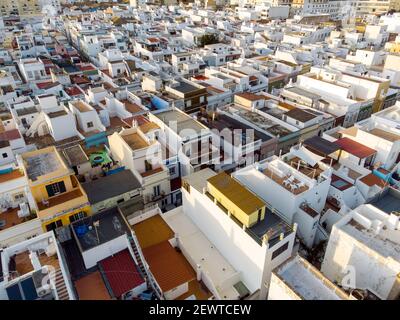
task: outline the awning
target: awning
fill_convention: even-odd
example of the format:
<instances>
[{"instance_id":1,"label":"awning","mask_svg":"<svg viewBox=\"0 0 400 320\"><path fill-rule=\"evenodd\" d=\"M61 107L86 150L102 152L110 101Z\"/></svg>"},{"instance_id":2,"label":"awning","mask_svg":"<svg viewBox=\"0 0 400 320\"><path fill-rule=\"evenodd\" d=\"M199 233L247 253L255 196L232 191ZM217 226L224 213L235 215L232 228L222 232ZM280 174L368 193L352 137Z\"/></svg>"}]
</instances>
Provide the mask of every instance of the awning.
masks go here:
<instances>
[{"instance_id":1,"label":"awning","mask_svg":"<svg viewBox=\"0 0 400 320\"><path fill-rule=\"evenodd\" d=\"M313 167L320 161L325 158L313 153L304 147L302 146L298 149L293 148L291 151L293 152L291 153L295 155L299 158L308 164Z\"/></svg>"},{"instance_id":2,"label":"awning","mask_svg":"<svg viewBox=\"0 0 400 320\"><path fill-rule=\"evenodd\" d=\"M305 146L321 155L327 156L339 150L340 148L338 145L333 142L331 142L319 136L314 136L304 141L303 144Z\"/></svg>"},{"instance_id":3,"label":"awning","mask_svg":"<svg viewBox=\"0 0 400 320\"><path fill-rule=\"evenodd\" d=\"M341 149L355 156L360 159L363 159L375 154L377 151L374 149L368 147L351 139L346 137L345 137L335 141L335 145L336 143L340 148Z\"/></svg>"}]
</instances>

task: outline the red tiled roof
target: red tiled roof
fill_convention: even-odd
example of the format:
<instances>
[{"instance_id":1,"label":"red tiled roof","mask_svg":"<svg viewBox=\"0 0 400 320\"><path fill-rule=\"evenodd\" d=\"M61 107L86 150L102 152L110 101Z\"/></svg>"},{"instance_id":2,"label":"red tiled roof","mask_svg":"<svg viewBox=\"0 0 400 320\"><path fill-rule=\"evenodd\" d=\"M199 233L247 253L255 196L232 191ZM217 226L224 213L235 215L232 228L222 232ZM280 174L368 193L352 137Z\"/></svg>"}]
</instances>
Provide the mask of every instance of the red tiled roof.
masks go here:
<instances>
[{"instance_id":1,"label":"red tiled roof","mask_svg":"<svg viewBox=\"0 0 400 320\"><path fill-rule=\"evenodd\" d=\"M93 66L89 65L79 65L78 68L82 71L87 71L96 70Z\"/></svg>"},{"instance_id":2,"label":"red tiled roof","mask_svg":"<svg viewBox=\"0 0 400 320\"><path fill-rule=\"evenodd\" d=\"M148 41L155 43L155 42L159 42L159 39L152 37L147 39L149 40Z\"/></svg>"},{"instance_id":3,"label":"red tiled roof","mask_svg":"<svg viewBox=\"0 0 400 320\"><path fill-rule=\"evenodd\" d=\"M73 96L83 94L81 90L78 87L74 86L73 87L65 88L66 93L70 96Z\"/></svg>"},{"instance_id":4,"label":"red tiled roof","mask_svg":"<svg viewBox=\"0 0 400 320\"><path fill-rule=\"evenodd\" d=\"M197 75L193 77L194 79L199 80L205 80L209 79L209 78L203 75Z\"/></svg>"},{"instance_id":5,"label":"red tiled roof","mask_svg":"<svg viewBox=\"0 0 400 320\"><path fill-rule=\"evenodd\" d=\"M52 85L54 83L51 81L46 81L48 82L36 83L36 86L40 89L45 89Z\"/></svg>"},{"instance_id":6,"label":"red tiled roof","mask_svg":"<svg viewBox=\"0 0 400 320\"><path fill-rule=\"evenodd\" d=\"M0 134L0 141L9 141L21 138L21 137L20 133L18 129L12 129L14 130L5 131L1 133Z\"/></svg>"},{"instance_id":7,"label":"red tiled roof","mask_svg":"<svg viewBox=\"0 0 400 320\"><path fill-rule=\"evenodd\" d=\"M76 83L77 84L81 84L90 83L90 81L87 77L83 76L75 76L71 77L72 82Z\"/></svg>"},{"instance_id":8,"label":"red tiled roof","mask_svg":"<svg viewBox=\"0 0 400 320\"><path fill-rule=\"evenodd\" d=\"M361 159L367 158L368 157L376 153L376 150L368 147L349 138L345 137L335 141L333 142L337 145L343 150Z\"/></svg>"},{"instance_id":9,"label":"red tiled roof","mask_svg":"<svg viewBox=\"0 0 400 320\"><path fill-rule=\"evenodd\" d=\"M128 249L119 252L112 256L101 261L100 262L115 297L119 297L125 293L138 286L144 283L144 280L139 272L137 267Z\"/></svg>"},{"instance_id":10,"label":"red tiled roof","mask_svg":"<svg viewBox=\"0 0 400 320\"><path fill-rule=\"evenodd\" d=\"M264 96L258 95L248 92L245 92L241 93L237 93L234 95L251 101L256 101L264 99Z\"/></svg>"},{"instance_id":11,"label":"red tiled roof","mask_svg":"<svg viewBox=\"0 0 400 320\"><path fill-rule=\"evenodd\" d=\"M374 185L376 185L382 188L384 188L386 184L386 182L382 179L378 177L372 173L369 174L360 179L362 182L370 187Z\"/></svg>"}]
</instances>

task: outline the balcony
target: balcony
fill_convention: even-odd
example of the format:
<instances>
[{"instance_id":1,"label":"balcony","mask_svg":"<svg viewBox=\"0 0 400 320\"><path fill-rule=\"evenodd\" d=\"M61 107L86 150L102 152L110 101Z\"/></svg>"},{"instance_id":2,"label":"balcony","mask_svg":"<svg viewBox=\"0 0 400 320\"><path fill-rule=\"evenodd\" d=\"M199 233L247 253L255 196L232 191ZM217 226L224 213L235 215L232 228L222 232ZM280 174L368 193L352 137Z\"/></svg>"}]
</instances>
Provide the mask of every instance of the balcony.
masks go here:
<instances>
[{"instance_id":1,"label":"balcony","mask_svg":"<svg viewBox=\"0 0 400 320\"><path fill-rule=\"evenodd\" d=\"M62 193L62 194L52 197L43 201L37 201L38 211L38 217L42 219L48 217L61 213L66 213L78 208L85 206L89 204L87 197L80 188L76 188L71 191Z\"/></svg>"}]
</instances>

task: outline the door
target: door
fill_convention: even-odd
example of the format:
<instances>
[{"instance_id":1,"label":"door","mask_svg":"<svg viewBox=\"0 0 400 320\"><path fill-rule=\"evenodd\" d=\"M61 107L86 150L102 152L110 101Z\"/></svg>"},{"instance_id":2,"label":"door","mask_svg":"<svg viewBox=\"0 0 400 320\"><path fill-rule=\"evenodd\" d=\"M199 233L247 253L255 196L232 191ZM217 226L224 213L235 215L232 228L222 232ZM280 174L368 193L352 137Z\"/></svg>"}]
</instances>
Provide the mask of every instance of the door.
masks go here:
<instances>
[{"instance_id":1,"label":"door","mask_svg":"<svg viewBox=\"0 0 400 320\"><path fill-rule=\"evenodd\" d=\"M52 184L48 185L47 184L46 189L49 197L51 197L57 195L66 191L65 185L63 181Z\"/></svg>"}]
</instances>

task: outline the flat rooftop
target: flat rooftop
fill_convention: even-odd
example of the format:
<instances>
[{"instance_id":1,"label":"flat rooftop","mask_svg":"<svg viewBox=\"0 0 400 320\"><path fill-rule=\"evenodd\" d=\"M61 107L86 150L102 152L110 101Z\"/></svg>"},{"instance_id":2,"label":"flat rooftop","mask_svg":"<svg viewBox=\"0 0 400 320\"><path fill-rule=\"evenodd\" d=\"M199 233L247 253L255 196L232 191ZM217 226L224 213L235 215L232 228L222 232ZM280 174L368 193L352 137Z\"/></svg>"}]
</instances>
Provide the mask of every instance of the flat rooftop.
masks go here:
<instances>
[{"instance_id":1,"label":"flat rooftop","mask_svg":"<svg viewBox=\"0 0 400 320\"><path fill-rule=\"evenodd\" d=\"M231 133L235 134L235 129L242 130L243 134L241 136L243 138L238 140L234 139L235 143L236 144L240 142L244 144L250 143L259 140L263 141L267 141L273 138L273 137L253 128L246 124L224 114L218 114L214 120L207 120L202 119L201 122L209 128L212 129L216 129L220 131L225 130L223 129L228 129L234 131ZM248 133L253 133L251 134L245 134L249 129ZM254 140L250 141L251 137Z\"/></svg>"},{"instance_id":2,"label":"flat rooftop","mask_svg":"<svg viewBox=\"0 0 400 320\"><path fill-rule=\"evenodd\" d=\"M354 239L363 244L380 255L386 258L391 256L395 261L400 261L400 246L398 242L395 242L380 234L387 231L382 229L378 235L374 230L366 228L361 224L353 217L349 222L341 226L340 225L340 229ZM399 230L395 230L392 236L398 238Z\"/></svg>"},{"instance_id":3,"label":"flat rooftop","mask_svg":"<svg viewBox=\"0 0 400 320\"><path fill-rule=\"evenodd\" d=\"M284 281L287 286L295 292L298 296L304 300L338 300L347 299L347 295L332 283L308 262L299 256L297 254L295 257L290 259L273 271L280 279Z\"/></svg>"},{"instance_id":4,"label":"flat rooftop","mask_svg":"<svg viewBox=\"0 0 400 320\"><path fill-rule=\"evenodd\" d=\"M186 82L179 82L179 85L174 86L172 87L173 89L178 91L184 93L184 94L199 90L201 90L202 89L194 85Z\"/></svg>"},{"instance_id":5,"label":"flat rooftop","mask_svg":"<svg viewBox=\"0 0 400 320\"><path fill-rule=\"evenodd\" d=\"M291 87L289 88L285 88L286 91L292 92L296 94L304 96L310 99L317 99L321 98L320 96L313 93L304 89L297 87Z\"/></svg>"},{"instance_id":6,"label":"flat rooftop","mask_svg":"<svg viewBox=\"0 0 400 320\"><path fill-rule=\"evenodd\" d=\"M180 135L183 130L188 129L194 130L196 133L200 133L201 131L207 129L202 124L191 117L185 113L174 109L170 109L156 114L154 115L161 120L168 126L177 133Z\"/></svg>"},{"instance_id":7,"label":"flat rooftop","mask_svg":"<svg viewBox=\"0 0 400 320\"><path fill-rule=\"evenodd\" d=\"M92 111L93 109L89 108L91 107L84 102L79 100L77 101L72 102L73 106L79 110L79 112L83 113L86 112Z\"/></svg>"},{"instance_id":8,"label":"flat rooftop","mask_svg":"<svg viewBox=\"0 0 400 320\"><path fill-rule=\"evenodd\" d=\"M133 229L142 248L143 249L164 241L174 238L174 233L168 225L163 219L160 215L156 215L151 217L132 226L132 230Z\"/></svg>"},{"instance_id":9,"label":"flat rooftop","mask_svg":"<svg viewBox=\"0 0 400 320\"><path fill-rule=\"evenodd\" d=\"M18 214L19 208L14 208L16 209L10 209L1 213L0 214L0 231L4 230L9 228L20 224L24 222L24 218L22 218L18 217Z\"/></svg>"},{"instance_id":10,"label":"flat rooftop","mask_svg":"<svg viewBox=\"0 0 400 320\"><path fill-rule=\"evenodd\" d=\"M369 203L381 210L389 214L392 212L395 212L400 210L400 191L393 188L389 188L388 190L383 192L378 196Z\"/></svg>"},{"instance_id":11,"label":"flat rooftop","mask_svg":"<svg viewBox=\"0 0 400 320\"><path fill-rule=\"evenodd\" d=\"M298 108L295 108L285 113L286 116L294 119L304 123L305 122L306 122L314 119L319 116L317 115L302 109Z\"/></svg>"},{"instance_id":12,"label":"flat rooftop","mask_svg":"<svg viewBox=\"0 0 400 320\"><path fill-rule=\"evenodd\" d=\"M122 135L122 137L132 150L137 150L145 148L149 146L149 145L137 132L133 133Z\"/></svg>"},{"instance_id":13,"label":"flat rooftop","mask_svg":"<svg viewBox=\"0 0 400 320\"><path fill-rule=\"evenodd\" d=\"M395 133L383 130L378 128L375 128L371 130L370 129L369 133L381 138L382 138L391 142L395 142L400 140L400 135Z\"/></svg>"},{"instance_id":14,"label":"flat rooftop","mask_svg":"<svg viewBox=\"0 0 400 320\"><path fill-rule=\"evenodd\" d=\"M99 271L96 271L84 276L78 280L73 283L76 289L79 300L112 300L110 295Z\"/></svg>"},{"instance_id":15,"label":"flat rooftop","mask_svg":"<svg viewBox=\"0 0 400 320\"><path fill-rule=\"evenodd\" d=\"M207 182L209 178L213 177L218 174L209 168L206 168L196 172L195 172L182 178L182 180L186 181L192 188L194 188L201 193L203 192L203 189L207 187Z\"/></svg>"},{"instance_id":16,"label":"flat rooftop","mask_svg":"<svg viewBox=\"0 0 400 320\"><path fill-rule=\"evenodd\" d=\"M74 233L82 251L86 251L93 248L110 241L124 234L130 234L130 229L116 207L99 212L100 213L87 217L72 224ZM97 227L94 225L98 223Z\"/></svg>"},{"instance_id":17,"label":"flat rooftop","mask_svg":"<svg viewBox=\"0 0 400 320\"><path fill-rule=\"evenodd\" d=\"M55 151L50 151L28 156L23 158L26 164L26 169L29 180L35 181L39 177L56 171L62 167L62 165Z\"/></svg>"},{"instance_id":18,"label":"flat rooftop","mask_svg":"<svg viewBox=\"0 0 400 320\"><path fill-rule=\"evenodd\" d=\"M86 154L83 150L80 144L76 144L76 145L63 149L63 155L64 153L66 159L70 166L76 166L82 164L83 164L89 161L89 159Z\"/></svg>"},{"instance_id":19,"label":"flat rooftop","mask_svg":"<svg viewBox=\"0 0 400 320\"><path fill-rule=\"evenodd\" d=\"M114 197L125 194L125 193L136 190L142 186L130 170L124 170L107 176L88 182L82 184L82 187L85 191L91 204L95 204Z\"/></svg>"},{"instance_id":20,"label":"flat rooftop","mask_svg":"<svg viewBox=\"0 0 400 320\"><path fill-rule=\"evenodd\" d=\"M292 232L292 228L278 216L270 211L267 207L266 209L265 218L254 225L248 230L250 230L249 234L257 237L256 241L263 241L264 237L267 236L268 242L270 246L272 246L279 241L281 232L286 236Z\"/></svg>"}]
</instances>

